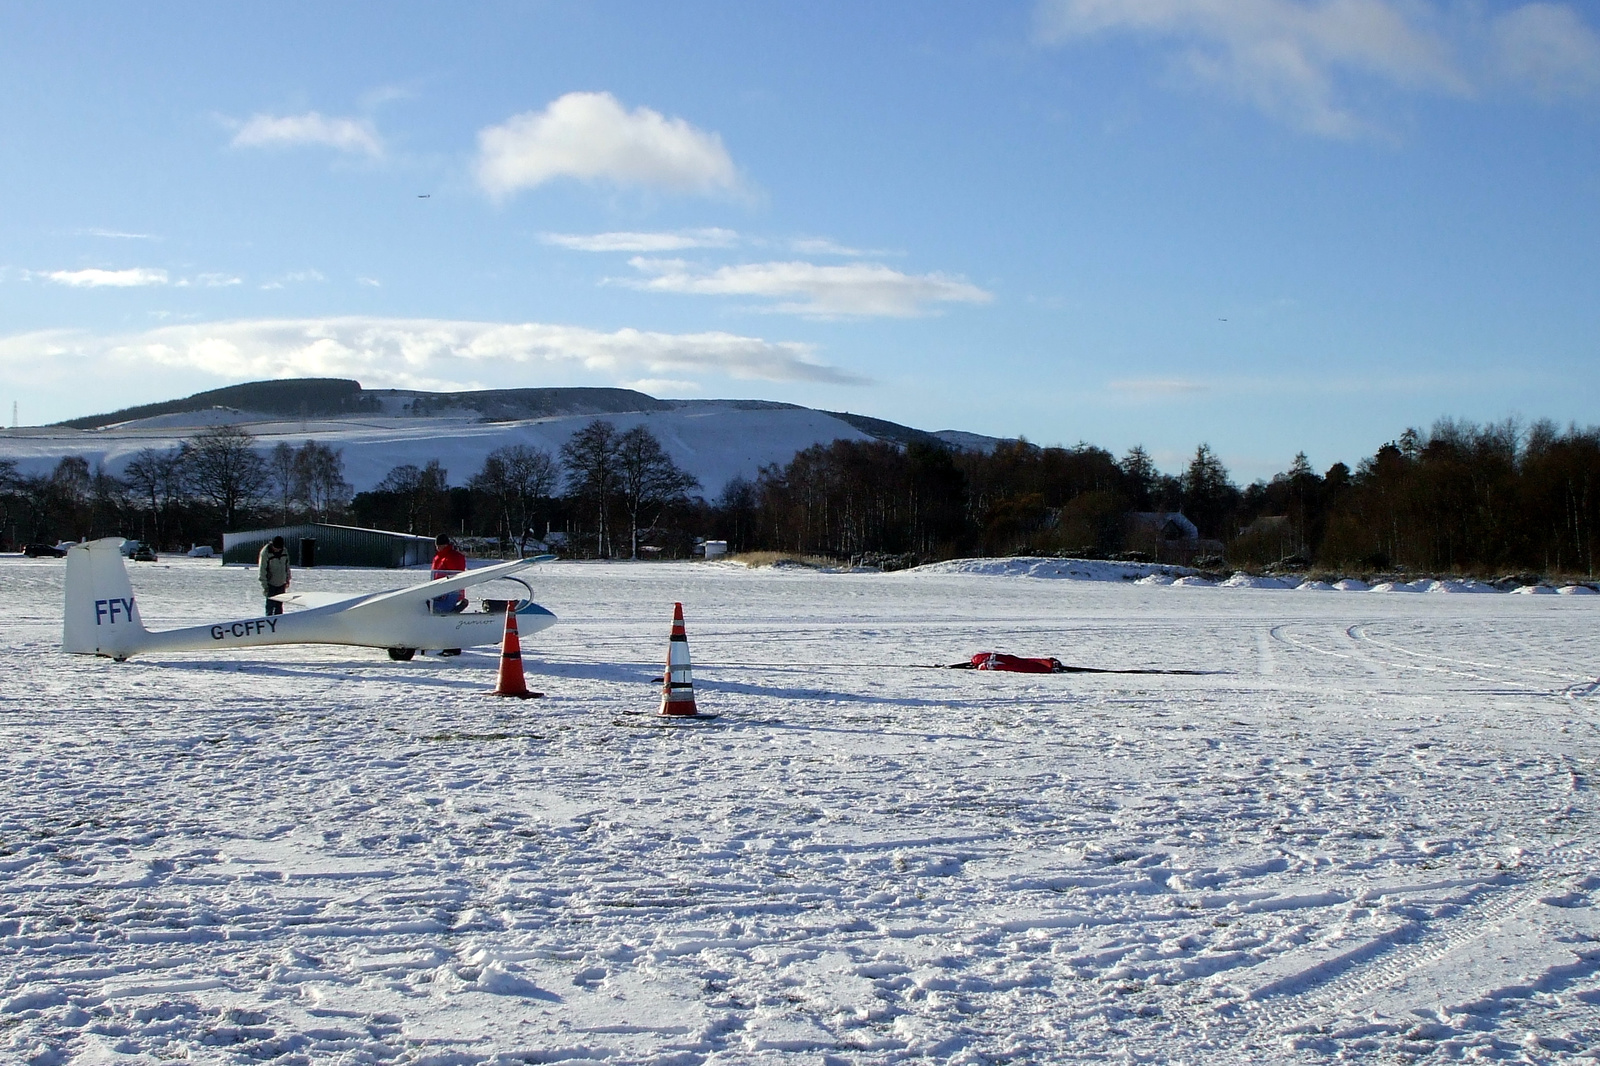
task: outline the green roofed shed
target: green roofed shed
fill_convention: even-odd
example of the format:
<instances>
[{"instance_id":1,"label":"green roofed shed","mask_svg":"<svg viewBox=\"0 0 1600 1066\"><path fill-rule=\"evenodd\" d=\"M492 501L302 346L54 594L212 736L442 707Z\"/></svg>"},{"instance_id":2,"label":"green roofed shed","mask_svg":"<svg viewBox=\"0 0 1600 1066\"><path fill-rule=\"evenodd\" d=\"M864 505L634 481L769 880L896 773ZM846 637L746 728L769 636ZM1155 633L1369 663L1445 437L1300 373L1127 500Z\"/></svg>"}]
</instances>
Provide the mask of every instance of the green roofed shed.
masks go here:
<instances>
[{"instance_id":1,"label":"green roofed shed","mask_svg":"<svg viewBox=\"0 0 1600 1066\"><path fill-rule=\"evenodd\" d=\"M283 536L292 566L303 566L301 547L303 540L315 540L314 566L397 568L429 564L436 549L433 538L373 529L317 523L301 524L228 533L223 538L223 564L256 564L261 548L275 536Z\"/></svg>"}]
</instances>

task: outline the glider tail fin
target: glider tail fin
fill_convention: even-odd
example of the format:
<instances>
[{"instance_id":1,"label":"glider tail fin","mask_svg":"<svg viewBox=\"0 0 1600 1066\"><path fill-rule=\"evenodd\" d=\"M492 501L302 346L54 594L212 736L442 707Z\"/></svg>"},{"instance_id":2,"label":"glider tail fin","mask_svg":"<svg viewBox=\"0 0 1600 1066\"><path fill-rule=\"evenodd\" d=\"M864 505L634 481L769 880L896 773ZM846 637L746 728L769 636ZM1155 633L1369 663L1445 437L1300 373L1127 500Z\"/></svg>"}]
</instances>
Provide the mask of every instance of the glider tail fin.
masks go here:
<instances>
[{"instance_id":1,"label":"glider tail fin","mask_svg":"<svg viewBox=\"0 0 1600 1066\"><path fill-rule=\"evenodd\" d=\"M120 550L121 538L107 538L74 545L67 551L62 646L64 652L124 657L136 650L147 631L142 622Z\"/></svg>"}]
</instances>

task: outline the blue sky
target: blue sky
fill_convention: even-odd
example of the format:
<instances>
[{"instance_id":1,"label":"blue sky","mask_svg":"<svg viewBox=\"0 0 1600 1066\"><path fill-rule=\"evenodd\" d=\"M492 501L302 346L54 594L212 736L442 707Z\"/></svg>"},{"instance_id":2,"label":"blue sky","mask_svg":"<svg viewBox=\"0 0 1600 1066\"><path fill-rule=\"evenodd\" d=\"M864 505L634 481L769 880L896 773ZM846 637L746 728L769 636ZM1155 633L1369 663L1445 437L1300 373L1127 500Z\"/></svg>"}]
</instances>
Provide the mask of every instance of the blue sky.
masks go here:
<instances>
[{"instance_id":1,"label":"blue sky","mask_svg":"<svg viewBox=\"0 0 1600 1066\"><path fill-rule=\"evenodd\" d=\"M1358 460L1407 427L1445 416L1594 422L1600 240L1600 22L1587 5L1419 0L1054 0L1013 4L370 4L0 6L0 373L0 394L31 425L267 376L348 375L371 387L633 386L660 396L766 398L1046 443L1144 444L1168 470L1209 441L1241 481L1272 474L1303 448L1317 467Z\"/></svg>"}]
</instances>

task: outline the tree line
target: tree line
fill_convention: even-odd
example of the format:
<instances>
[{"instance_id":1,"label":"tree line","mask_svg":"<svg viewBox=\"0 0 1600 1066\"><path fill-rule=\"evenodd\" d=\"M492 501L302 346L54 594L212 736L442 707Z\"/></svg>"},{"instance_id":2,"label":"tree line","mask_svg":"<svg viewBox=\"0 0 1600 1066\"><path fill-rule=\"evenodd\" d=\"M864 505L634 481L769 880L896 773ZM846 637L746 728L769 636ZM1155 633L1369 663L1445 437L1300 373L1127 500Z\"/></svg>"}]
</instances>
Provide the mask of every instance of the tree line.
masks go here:
<instances>
[{"instance_id":1,"label":"tree line","mask_svg":"<svg viewBox=\"0 0 1600 1066\"><path fill-rule=\"evenodd\" d=\"M222 532L255 526L315 522L346 522L431 536L440 532L495 539L507 551L558 530L574 554L599 557L688 554L694 543L682 519L691 510L687 493L700 483L674 463L654 435L643 425L623 431L599 418L577 431L556 455L523 444L494 449L463 485L454 485L438 460L394 466L373 490L356 494L345 478L342 451L311 439L297 447L281 442L264 451L249 430L231 424L205 428L170 450L143 448L116 477L81 456L63 457L49 474L21 475L14 461L0 459L0 542L9 547L117 535L144 541L159 550L180 550L196 543L219 545Z\"/></svg>"},{"instance_id":2,"label":"tree line","mask_svg":"<svg viewBox=\"0 0 1600 1066\"><path fill-rule=\"evenodd\" d=\"M62 457L48 475L20 475L13 460L0 460L0 542L10 546L116 535L142 540L162 550L220 542L220 534L246 520L326 519L342 513L351 488L344 480L342 454L324 444L309 440L297 448L281 442L263 454L255 448L255 437L237 426L208 427L171 450L142 449L129 460L119 477L79 456Z\"/></svg>"},{"instance_id":3,"label":"tree line","mask_svg":"<svg viewBox=\"0 0 1600 1066\"><path fill-rule=\"evenodd\" d=\"M1153 558L1205 565L1384 572L1398 570L1481 574L1536 573L1595 575L1594 533L1600 522L1600 428L1559 427L1545 420L1524 428L1513 421L1484 425L1446 419L1427 430L1409 429L1354 468L1338 462L1319 474L1300 452L1283 472L1241 488L1209 445L1201 443L1180 473L1160 473L1145 448L1135 446L1120 458L1097 446L1040 447L1023 440L1003 442L986 452L841 440L808 448L788 463L764 468L753 481L736 480L707 511L706 525L737 550L769 549L841 558L883 556L911 561L978 555L1050 554L1106 558ZM1174 512L1191 520L1199 537L1169 542L1156 530Z\"/></svg>"},{"instance_id":4,"label":"tree line","mask_svg":"<svg viewBox=\"0 0 1600 1066\"><path fill-rule=\"evenodd\" d=\"M261 449L248 431L235 426L208 427L169 451L144 449L115 477L78 456L65 457L50 474L25 476L0 460L0 540L9 544L121 534L166 550L219 541L223 530L300 521L338 521L428 535L443 531L493 539L509 552L558 532L566 553L582 557L686 557L700 538L727 540L734 552L760 550L905 563L972 555L1053 554L1098 557L1156 557L1216 565L1476 573L1595 573L1594 533L1600 521L1600 429L1442 420L1427 430L1409 429L1353 468L1338 462L1319 474L1301 453L1280 474L1240 487L1210 446L1201 443L1181 472L1162 473L1142 446L1119 457L1097 446L1041 447L1024 440L1004 441L987 451L949 449L932 442L837 441L813 446L748 478L736 478L709 501L644 425L624 430L598 418L577 431L556 454L521 444L496 449L459 485L437 460L396 466L369 492L352 493L339 451L317 441ZM1149 517L1183 514L1199 537L1177 542L1151 533Z\"/></svg>"},{"instance_id":5,"label":"tree line","mask_svg":"<svg viewBox=\"0 0 1600 1066\"><path fill-rule=\"evenodd\" d=\"M699 481L676 465L651 431L643 425L620 431L610 421L595 419L572 435L556 455L527 445L509 445L489 452L481 469L460 486L453 487L439 461L396 466L370 491L355 495L348 508L358 524L413 533L451 532L494 538L506 549L526 550L530 541L559 533L568 554L594 558L637 557L644 555L687 556L694 546L693 504L688 495Z\"/></svg>"}]
</instances>

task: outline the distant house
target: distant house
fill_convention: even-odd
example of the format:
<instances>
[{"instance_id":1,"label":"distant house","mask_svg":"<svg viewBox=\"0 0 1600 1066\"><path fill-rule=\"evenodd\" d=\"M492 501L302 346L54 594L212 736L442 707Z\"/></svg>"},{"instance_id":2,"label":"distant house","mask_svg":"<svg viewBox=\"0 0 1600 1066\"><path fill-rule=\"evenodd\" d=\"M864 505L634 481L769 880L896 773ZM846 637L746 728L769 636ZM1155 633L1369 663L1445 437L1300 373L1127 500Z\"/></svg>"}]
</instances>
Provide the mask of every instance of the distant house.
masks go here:
<instances>
[{"instance_id":1,"label":"distant house","mask_svg":"<svg viewBox=\"0 0 1600 1066\"><path fill-rule=\"evenodd\" d=\"M1200 532L1193 522L1180 512L1130 512L1127 516L1129 537L1140 537L1164 544L1194 544L1200 540Z\"/></svg>"},{"instance_id":2,"label":"distant house","mask_svg":"<svg viewBox=\"0 0 1600 1066\"><path fill-rule=\"evenodd\" d=\"M330 524L305 523L293 525L225 533L223 539L223 564L255 564L262 547L275 536L283 536L293 566L302 567L309 564L302 559L302 544L306 541L315 542L309 554L314 554L314 566L397 568L428 564L434 555L435 545L433 538L401 533Z\"/></svg>"},{"instance_id":3,"label":"distant house","mask_svg":"<svg viewBox=\"0 0 1600 1066\"><path fill-rule=\"evenodd\" d=\"M1292 530L1289 515L1265 515L1257 518L1249 525L1240 530L1240 536L1253 535L1285 535Z\"/></svg>"},{"instance_id":4,"label":"distant house","mask_svg":"<svg viewBox=\"0 0 1600 1066\"><path fill-rule=\"evenodd\" d=\"M1143 553L1156 561L1174 563L1189 563L1198 555L1221 550L1220 543L1202 539L1198 527L1186 516L1179 512L1129 512L1124 519L1124 549Z\"/></svg>"}]
</instances>

